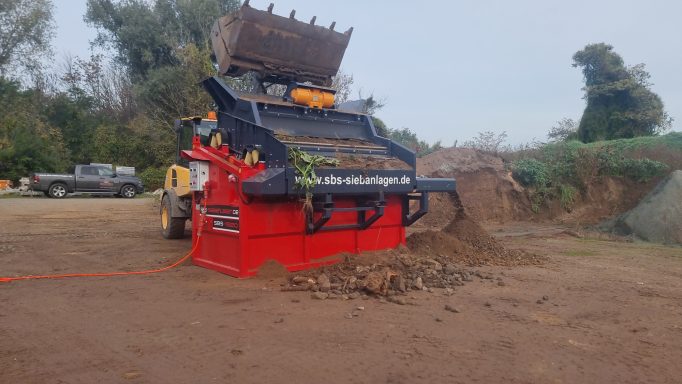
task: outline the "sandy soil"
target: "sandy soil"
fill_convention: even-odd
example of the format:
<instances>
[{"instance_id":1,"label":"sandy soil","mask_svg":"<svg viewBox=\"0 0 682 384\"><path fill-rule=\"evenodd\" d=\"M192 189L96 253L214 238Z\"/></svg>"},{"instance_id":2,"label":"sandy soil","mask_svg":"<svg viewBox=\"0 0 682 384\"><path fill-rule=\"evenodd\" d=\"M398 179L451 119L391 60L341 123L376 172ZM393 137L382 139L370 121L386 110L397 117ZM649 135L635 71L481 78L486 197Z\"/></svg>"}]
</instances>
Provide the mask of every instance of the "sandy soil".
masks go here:
<instances>
[{"instance_id":1,"label":"sandy soil","mask_svg":"<svg viewBox=\"0 0 682 384\"><path fill-rule=\"evenodd\" d=\"M533 224L511 223L488 228L508 246L547 256L551 260L542 266L480 268L493 274L495 279L476 279L447 296L443 290L409 293L406 306L376 300L312 300L309 293L280 291L281 280L238 280L190 264L160 275L0 283L0 383L198 383L221 382L250 383L342 383L680 383L682 366L682 248L571 236L563 227ZM54 200L41 198L0 199L0 276L27 274L134 270L164 265L189 251L190 240L166 241L159 234L155 209L150 199L127 200L103 198ZM459 313L444 310L445 304L457 308Z\"/></svg>"}]
</instances>

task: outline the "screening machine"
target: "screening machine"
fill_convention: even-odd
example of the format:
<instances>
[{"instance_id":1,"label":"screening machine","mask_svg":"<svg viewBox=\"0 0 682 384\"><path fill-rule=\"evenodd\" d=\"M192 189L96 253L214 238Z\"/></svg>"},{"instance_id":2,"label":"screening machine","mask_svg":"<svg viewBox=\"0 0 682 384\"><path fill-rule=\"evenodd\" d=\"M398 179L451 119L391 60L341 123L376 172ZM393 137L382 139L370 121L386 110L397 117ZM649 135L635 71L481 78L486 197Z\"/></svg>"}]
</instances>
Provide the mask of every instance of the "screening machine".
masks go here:
<instances>
[{"instance_id":1,"label":"screening machine","mask_svg":"<svg viewBox=\"0 0 682 384\"><path fill-rule=\"evenodd\" d=\"M239 11L219 19L213 29L212 42L221 74L233 77L252 71L261 90L275 85L286 89L282 95L239 93L217 77L207 78L202 84L218 106L216 119L194 118L175 123L179 135L189 126L192 138L192 149L179 149L181 156L189 162L189 171L177 164L169 168L161 211L164 236L181 237L186 219L191 218L193 238L196 248L192 258L195 264L238 277L252 276L265 261L275 260L291 271L311 268L336 261L333 255L394 248L405 243L405 228L428 212L428 193L455 191L455 180L417 177L416 156L412 150L377 134L370 116L337 108L334 97L335 91L328 87L338 70L352 30L342 33L315 24L296 20L294 10L289 18L273 15L271 6L267 11L252 9L246 1Z\"/></svg>"}]
</instances>

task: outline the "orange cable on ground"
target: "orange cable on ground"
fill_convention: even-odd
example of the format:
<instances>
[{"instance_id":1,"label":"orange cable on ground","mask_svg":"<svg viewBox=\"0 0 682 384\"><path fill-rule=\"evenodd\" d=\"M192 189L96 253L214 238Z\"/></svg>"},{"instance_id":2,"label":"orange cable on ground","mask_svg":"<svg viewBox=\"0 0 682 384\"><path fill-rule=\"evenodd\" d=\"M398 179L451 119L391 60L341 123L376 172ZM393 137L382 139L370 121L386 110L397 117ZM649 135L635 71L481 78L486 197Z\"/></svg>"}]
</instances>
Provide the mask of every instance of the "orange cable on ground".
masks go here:
<instances>
[{"instance_id":1,"label":"orange cable on ground","mask_svg":"<svg viewBox=\"0 0 682 384\"><path fill-rule=\"evenodd\" d=\"M33 275L14 277L0 277L0 283L22 280L45 279L55 279L77 277L107 277L112 276L135 275L140 275L157 273L169 270L181 264L191 256L197 247L198 241L189 252L181 258L172 264L162 268L139 271L121 272L95 273L76 273L64 274L42 275Z\"/></svg>"},{"instance_id":2,"label":"orange cable on ground","mask_svg":"<svg viewBox=\"0 0 682 384\"><path fill-rule=\"evenodd\" d=\"M107 277L116 276L152 274L167 271L179 265L188 259L194 252L197 248L203 227L206 223L205 218L205 214L201 212L200 217L203 224L198 228L197 239L191 250L181 258L172 264L162 268L139 271L121 272L95 273L76 273L64 274L42 275L33 275L13 277L0 277L0 283L23 280L48 279L56 279L78 277ZM204 209L206 209L206 199L204 199Z\"/></svg>"}]
</instances>

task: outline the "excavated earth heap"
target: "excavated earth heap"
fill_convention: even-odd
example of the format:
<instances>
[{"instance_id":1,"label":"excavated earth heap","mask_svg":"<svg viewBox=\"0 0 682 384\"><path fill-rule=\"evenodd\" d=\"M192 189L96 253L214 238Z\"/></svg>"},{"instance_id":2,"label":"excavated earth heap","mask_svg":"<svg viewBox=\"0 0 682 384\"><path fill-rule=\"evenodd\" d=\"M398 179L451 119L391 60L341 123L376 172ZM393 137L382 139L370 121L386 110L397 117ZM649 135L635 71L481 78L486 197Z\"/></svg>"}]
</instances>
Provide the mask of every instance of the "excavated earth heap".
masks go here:
<instances>
[{"instance_id":1,"label":"excavated earth heap","mask_svg":"<svg viewBox=\"0 0 682 384\"><path fill-rule=\"evenodd\" d=\"M530 202L527 197L523 187L512 178L511 173L505 166L501 157L468 148L446 148L417 159L417 174L433 177L454 177L457 181L457 190L469 216L478 221L493 221L524 220L533 216ZM430 199L430 213L417 223L430 227L440 228L451 220L455 212L451 197L445 194L431 194Z\"/></svg>"},{"instance_id":2,"label":"excavated earth heap","mask_svg":"<svg viewBox=\"0 0 682 384\"><path fill-rule=\"evenodd\" d=\"M450 290L472 280L474 276L484 279L493 279L491 274L479 271L476 267L487 265L497 265L510 266L540 264L545 260L540 257L519 251L506 249L477 223L467 215L456 192L450 195L455 207L455 217L440 231L429 230L412 234L407 239L407 248L377 252L365 253L361 255L342 255L343 260L338 263L315 270L302 272L290 277L284 290L302 291L313 290L321 298L338 295L346 295L350 298L358 297L362 293L391 296L411 290L422 290L432 288L444 288Z\"/></svg>"}]
</instances>

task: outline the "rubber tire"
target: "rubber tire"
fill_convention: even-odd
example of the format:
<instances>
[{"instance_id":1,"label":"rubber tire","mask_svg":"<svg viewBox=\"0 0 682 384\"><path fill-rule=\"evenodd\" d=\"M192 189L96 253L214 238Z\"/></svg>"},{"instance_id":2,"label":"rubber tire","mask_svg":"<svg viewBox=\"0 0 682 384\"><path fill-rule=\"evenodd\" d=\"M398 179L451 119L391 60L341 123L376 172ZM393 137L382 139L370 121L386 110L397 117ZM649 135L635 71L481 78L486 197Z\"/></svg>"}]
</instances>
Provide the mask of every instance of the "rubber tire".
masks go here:
<instances>
[{"instance_id":1,"label":"rubber tire","mask_svg":"<svg viewBox=\"0 0 682 384\"><path fill-rule=\"evenodd\" d=\"M165 195L161 202L160 213L162 234L164 238L169 239L180 239L184 237L185 226L186 218L172 218L172 207L169 196ZM166 219L168 221L164 228L164 218L163 213L165 208L167 213Z\"/></svg>"},{"instance_id":2,"label":"rubber tire","mask_svg":"<svg viewBox=\"0 0 682 384\"><path fill-rule=\"evenodd\" d=\"M119 194L125 198L133 198L135 197L137 192L134 185L129 184L122 186L122 187Z\"/></svg>"},{"instance_id":3,"label":"rubber tire","mask_svg":"<svg viewBox=\"0 0 682 384\"><path fill-rule=\"evenodd\" d=\"M67 186L63 183L55 183L49 186L48 193L51 198L55 198L60 199L65 197L68 193Z\"/></svg>"}]
</instances>

